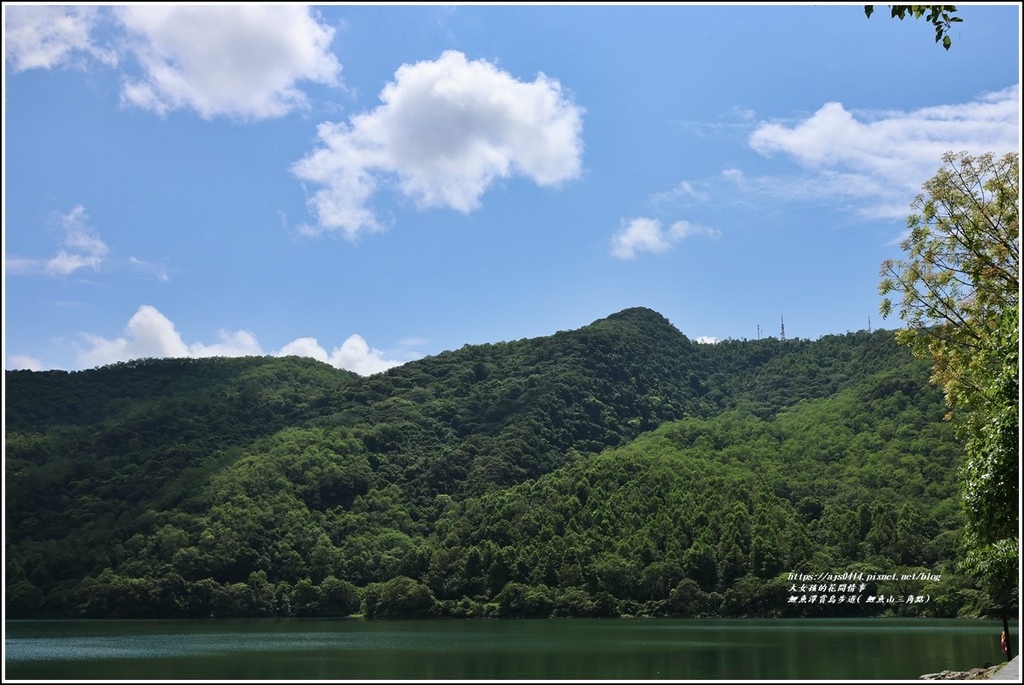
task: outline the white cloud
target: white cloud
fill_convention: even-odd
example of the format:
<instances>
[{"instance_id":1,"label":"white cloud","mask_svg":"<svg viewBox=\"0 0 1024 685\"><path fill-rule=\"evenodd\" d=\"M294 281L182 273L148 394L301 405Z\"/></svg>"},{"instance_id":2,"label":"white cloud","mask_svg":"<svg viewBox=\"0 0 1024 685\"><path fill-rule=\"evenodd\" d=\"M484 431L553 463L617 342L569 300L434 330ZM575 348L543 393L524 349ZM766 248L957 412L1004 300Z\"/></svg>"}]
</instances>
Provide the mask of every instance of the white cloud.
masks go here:
<instances>
[{"instance_id":1,"label":"white cloud","mask_svg":"<svg viewBox=\"0 0 1024 685\"><path fill-rule=\"evenodd\" d=\"M613 237L611 255L623 259L631 259L635 257L636 251L646 251L658 253L668 250L670 245L664 236L661 225L658 220L642 218L637 218L629 220L622 219L622 230Z\"/></svg>"},{"instance_id":2,"label":"white cloud","mask_svg":"<svg viewBox=\"0 0 1024 685\"><path fill-rule=\"evenodd\" d=\"M65 7L45 5L4 5L4 38L5 62L9 63L15 72L38 68L47 69L73 64L75 60L84 54L109 65L117 64L117 57L113 51L96 46L89 36L100 17L98 8L86 6Z\"/></svg>"},{"instance_id":3,"label":"white cloud","mask_svg":"<svg viewBox=\"0 0 1024 685\"><path fill-rule=\"evenodd\" d=\"M46 370L45 366L41 361L34 357L26 355L12 355L9 359L7 368L13 370L24 370L39 371Z\"/></svg>"},{"instance_id":4,"label":"white cloud","mask_svg":"<svg viewBox=\"0 0 1024 685\"><path fill-rule=\"evenodd\" d=\"M85 209L82 205L77 205L67 214L58 216L58 221L64 231L62 247L58 254L47 262L44 269L49 274L68 275L81 268L88 268L98 270L108 250L107 246L98 236L93 228L88 225Z\"/></svg>"},{"instance_id":5,"label":"white cloud","mask_svg":"<svg viewBox=\"0 0 1024 685\"><path fill-rule=\"evenodd\" d=\"M56 214L56 222L63 234L58 244L58 252L53 257L46 259L13 255L5 255L5 269L12 275L43 274L63 276L69 275L80 269L87 268L98 271L109 249L99 237L95 229L88 224L85 208L81 205L76 205L68 214Z\"/></svg>"},{"instance_id":6,"label":"white cloud","mask_svg":"<svg viewBox=\"0 0 1024 685\"><path fill-rule=\"evenodd\" d=\"M329 49L335 31L304 5L199 5L145 4L107 7L5 6L5 59L15 71L62 66L92 58L108 66L116 66L125 52L134 55L142 75L122 72L121 103L164 114L173 110L192 109L205 119L227 116L246 121L277 117L309 106L306 94L295 85L302 80L338 87L342 67ZM96 45L90 35L104 21L122 31L114 38L122 53Z\"/></svg>"},{"instance_id":7,"label":"white cloud","mask_svg":"<svg viewBox=\"0 0 1024 685\"><path fill-rule=\"evenodd\" d=\"M45 269L46 261L35 258L23 257L16 255L5 255L4 265L5 275L25 275L40 272Z\"/></svg>"},{"instance_id":8,"label":"white cloud","mask_svg":"<svg viewBox=\"0 0 1024 685\"><path fill-rule=\"evenodd\" d=\"M33 275L68 276L81 269L90 269L98 272L105 261L110 250L104 241L100 238L96 229L89 225L86 210L82 205L76 205L67 214L54 213L54 222L61 232L57 253L49 258L26 257L17 255L5 255L5 270L8 275ZM165 267L141 260L131 256L127 262L137 271L148 274L160 281L167 282L169 278Z\"/></svg>"},{"instance_id":9,"label":"white cloud","mask_svg":"<svg viewBox=\"0 0 1024 685\"><path fill-rule=\"evenodd\" d=\"M57 255L46 262L44 269L47 273L51 273L61 275L68 275L79 269L88 267L95 270L99 267L100 258L93 256L87 256L76 254L70 254L62 250Z\"/></svg>"},{"instance_id":10,"label":"white cloud","mask_svg":"<svg viewBox=\"0 0 1024 685\"><path fill-rule=\"evenodd\" d=\"M696 121L686 120L677 122L684 130L699 138L707 139L734 140L739 136L746 136L752 127L756 118L756 111L736 104L730 110L719 115L716 120L710 121L706 120Z\"/></svg>"},{"instance_id":11,"label":"white cloud","mask_svg":"<svg viewBox=\"0 0 1024 685\"><path fill-rule=\"evenodd\" d=\"M118 6L114 11L129 34L131 48L143 70L144 78L125 82L121 101L162 115L174 109L190 108L206 119L224 115L244 119L274 118L308 106L306 95L294 85L303 80L338 86L341 66L329 49L335 29L322 24L303 5L145 5Z\"/></svg>"},{"instance_id":12,"label":"white cloud","mask_svg":"<svg viewBox=\"0 0 1024 685\"><path fill-rule=\"evenodd\" d=\"M161 282L169 282L170 278L168 273L166 267L133 257L129 257L129 262L133 268L140 272L149 274L157 280Z\"/></svg>"},{"instance_id":13,"label":"white cloud","mask_svg":"<svg viewBox=\"0 0 1024 685\"><path fill-rule=\"evenodd\" d=\"M716 344L720 341L718 338L711 336L701 336L697 338L696 342L702 344Z\"/></svg>"},{"instance_id":14,"label":"white cloud","mask_svg":"<svg viewBox=\"0 0 1024 685\"><path fill-rule=\"evenodd\" d=\"M1019 84L997 92L984 94L973 102L924 108L908 112L849 112L838 102L827 103L811 116L792 125L781 123L761 123L750 136L749 143L754 150L767 157L780 153L788 155L807 172L799 177L753 179L749 187L774 196L803 200L815 198L824 201L845 198L859 200L865 216L894 218L905 216L912 198L921 190L921 185L942 166L942 155L947 151L1000 154L1020 149Z\"/></svg>"},{"instance_id":15,"label":"white cloud","mask_svg":"<svg viewBox=\"0 0 1024 685\"><path fill-rule=\"evenodd\" d=\"M730 115L736 119L743 121L753 121L756 116L756 111L752 109L738 105L736 105L730 110Z\"/></svg>"},{"instance_id":16,"label":"white cloud","mask_svg":"<svg viewBox=\"0 0 1024 685\"><path fill-rule=\"evenodd\" d=\"M621 220L621 230L612 237L611 255L621 259L633 259L638 252L662 253L668 251L676 244L690 236L701 235L716 238L720 236L720 231L684 221L677 221L665 230L658 219L641 218L625 219Z\"/></svg>"},{"instance_id":17,"label":"white cloud","mask_svg":"<svg viewBox=\"0 0 1024 685\"><path fill-rule=\"evenodd\" d=\"M294 340L287 344L275 353L276 356L296 356L309 357L324 362L328 362L329 356L325 349L319 345L316 339L311 337L302 337Z\"/></svg>"},{"instance_id":18,"label":"white cloud","mask_svg":"<svg viewBox=\"0 0 1024 685\"><path fill-rule=\"evenodd\" d=\"M182 340L173 323L152 306L144 305L139 308L129 321L126 330L128 337L109 340L90 334L85 336L90 345L89 349L79 352L78 361L81 368L91 367L139 358L186 357L192 356L188 347Z\"/></svg>"},{"instance_id":19,"label":"white cloud","mask_svg":"<svg viewBox=\"0 0 1024 685\"><path fill-rule=\"evenodd\" d=\"M189 346L190 356L201 357L223 356L227 357L250 356L258 356L263 354L262 350L254 335L248 331L227 332L223 330L219 332L220 342L210 345L196 343Z\"/></svg>"},{"instance_id":20,"label":"white cloud","mask_svg":"<svg viewBox=\"0 0 1024 685\"><path fill-rule=\"evenodd\" d=\"M708 201L709 197L708 193L697 189L694 186L690 181L682 181L673 188L671 190L651 195L651 200L655 202L670 202L685 199L690 199L697 202L704 203Z\"/></svg>"},{"instance_id":21,"label":"white cloud","mask_svg":"<svg viewBox=\"0 0 1024 685\"><path fill-rule=\"evenodd\" d=\"M719 230L683 221L678 221L673 223L669 231L669 237L672 242L676 242L692 236L704 236L714 238L718 238L721 234Z\"/></svg>"},{"instance_id":22,"label":"white cloud","mask_svg":"<svg viewBox=\"0 0 1024 685\"><path fill-rule=\"evenodd\" d=\"M350 370L362 375L368 375L381 372L404 363L403 361L386 359L382 351L369 346L361 336L353 334L346 339L341 346L334 349L330 354L313 338L299 338L289 343L274 354L278 356L296 355L310 357L329 364L335 367Z\"/></svg>"},{"instance_id":23,"label":"white cloud","mask_svg":"<svg viewBox=\"0 0 1024 685\"><path fill-rule=\"evenodd\" d=\"M581 170L583 109L573 104L563 93L560 83L540 73L532 83L520 81L484 60L468 61L460 51L446 51L436 60L402 65L380 93L381 105L371 111L351 117L348 124L325 122L318 127L320 146L292 166L297 178L323 186L309 200L318 225L308 231L340 230L351 240L362 231L382 231L383 225L368 204L372 196L384 186L393 187L421 208L446 207L467 213L479 207L482 194L498 179L521 175L542 186L553 186L578 177Z\"/></svg>"},{"instance_id":24,"label":"white cloud","mask_svg":"<svg viewBox=\"0 0 1024 685\"><path fill-rule=\"evenodd\" d=\"M255 336L249 331L219 332L220 341L213 344L196 343L186 344L172 321L151 305L142 305L129 321L125 331L126 335L112 340L89 334L84 335L89 347L79 351L77 358L79 368L89 368L138 358L261 356L265 354ZM369 346L360 335L351 335L329 354L314 338L297 338L272 354L276 356L295 355L309 357L363 375L378 373L405 362L386 358L383 352ZM12 357L12 361L19 359L32 359L28 357Z\"/></svg>"},{"instance_id":25,"label":"white cloud","mask_svg":"<svg viewBox=\"0 0 1024 685\"><path fill-rule=\"evenodd\" d=\"M401 364L401 362L385 359L381 351L370 347L360 335L351 335L343 343L341 347L334 350L331 355L330 362L333 366L351 370L362 375L367 375L380 372Z\"/></svg>"}]
</instances>

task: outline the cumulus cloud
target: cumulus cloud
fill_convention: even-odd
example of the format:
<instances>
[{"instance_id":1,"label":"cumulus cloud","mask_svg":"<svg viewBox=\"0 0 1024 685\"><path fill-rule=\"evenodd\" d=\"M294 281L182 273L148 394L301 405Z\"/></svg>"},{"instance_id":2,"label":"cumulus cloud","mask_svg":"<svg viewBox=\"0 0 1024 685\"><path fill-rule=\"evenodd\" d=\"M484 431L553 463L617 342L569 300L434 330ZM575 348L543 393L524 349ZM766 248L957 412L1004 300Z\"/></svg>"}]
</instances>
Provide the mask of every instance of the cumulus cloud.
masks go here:
<instances>
[{"instance_id":1,"label":"cumulus cloud","mask_svg":"<svg viewBox=\"0 0 1024 685\"><path fill-rule=\"evenodd\" d=\"M264 354L254 335L248 331L227 332L222 330L219 334L220 342L209 345L201 343L195 343L189 346L190 356L203 357L222 356L226 357L249 356L256 356Z\"/></svg>"},{"instance_id":2,"label":"cumulus cloud","mask_svg":"<svg viewBox=\"0 0 1024 685\"><path fill-rule=\"evenodd\" d=\"M145 76L125 82L121 101L162 115L172 110L189 108L208 119L223 115L244 119L274 118L308 106L306 95L295 86L301 80L338 86L341 66L329 50L335 29L320 23L303 5L244 5L134 5L117 7L114 11L129 34L131 48Z\"/></svg>"},{"instance_id":3,"label":"cumulus cloud","mask_svg":"<svg viewBox=\"0 0 1024 685\"><path fill-rule=\"evenodd\" d=\"M138 358L259 356L265 354L255 336L249 331L220 331L219 342L211 344L198 343L186 344L172 321L154 307L143 304L128 322L124 337L108 339L86 333L87 348L79 351L77 358L79 368L89 368ZM314 338L298 338L272 354L276 356L294 355L310 357L362 375L377 373L402 364L403 361L387 359L382 351L370 347L360 335L352 335L329 354ZM32 359L28 357L12 358L12 362Z\"/></svg>"},{"instance_id":4,"label":"cumulus cloud","mask_svg":"<svg viewBox=\"0 0 1024 685\"><path fill-rule=\"evenodd\" d=\"M294 355L310 357L339 368L350 370L362 375L368 375L381 372L404 363L400 361L386 359L382 351L371 347L361 336L353 334L346 339L341 346L334 349L330 354L313 338L299 338L286 345L274 354L278 356Z\"/></svg>"},{"instance_id":5,"label":"cumulus cloud","mask_svg":"<svg viewBox=\"0 0 1024 685\"><path fill-rule=\"evenodd\" d=\"M497 180L520 175L542 186L554 186L579 176L581 170L583 109L573 104L557 81L540 73L533 82L520 81L485 60L470 61L458 51L446 51L436 60L402 65L380 93L381 106L350 118L348 123L325 122L318 127L319 147L293 165L292 171L298 178L321 186L309 200L318 225L308 231L339 230L352 240L362 231L379 231L384 227L368 203L374 194L387 185L413 201L420 208L446 207L467 213L479 207L482 194Z\"/></svg>"},{"instance_id":6,"label":"cumulus cloud","mask_svg":"<svg viewBox=\"0 0 1024 685\"><path fill-rule=\"evenodd\" d=\"M45 5L9 5L4 8L5 22L4 37L5 61L16 72L39 68L46 69L71 65L79 57L90 57L109 65L117 64L117 57L114 51L97 46L90 36L100 17L99 8L87 6L64 7Z\"/></svg>"},{"instance_id":7,"label":"cumulus cloud","mask_svg":"<svg viewBox=\"0 0 1024 685\"><path fill-rule=\"evenodd\" d=\"M984 94L973 102L924 108L912 111L850 112L839 102L827 103L811 116L793 124L766 122L759 124L749 137L749 145L763 156L786 154L806 171L798 178L731 179L748 183L748 188L775 195L802 199L817 198L823 200L846 198L866 201L861 212L872 217L902 217L923 183L940 168L943 154L947 151L1002 154L1020 148L1019 84L997 92Z\"/></svg>"},{"instance_id":8,"label":"cumulus cloud","mask_svg":"<svg viewBox=\"0 0 1024 685\"><path fill-rule=\"evenodd\" d=\"M611 255L621 259L633 259L640 252L662 253L669 250L687 237L699 235L715 238L720 237L720 231L684 221L677 221L667 228L663 228L659 220L639 217L621 220L621 230L612 237Z\"/></svg>"},{"instance_id":9,"label":"cumulus cloud","mask_svg":"<svg viewBox=\"0 0 1024 685\"><path fill-rule=\"evenodd\" d=\"M127 336L109 340L90 334L84 335L91 347L79 353L78 360L80 366L86 368L139 358L185 357L192 356L188 347L182 340L173 323L152 306L141 306L129 321L126 330Z\"/></svg>"},{"instance_id":10,"label":"cumulus cloud","mask_svg":"<svg viewBox=\"0 0 1024 685\"><path fill-rule=\"evenodd\" d=\"M62 233L57 254L50 258L37 258L14 255L5 256L5 268L13 275L19 275L43 273L48 275L67 276L80 269L87 268L98 271L109 249L107 245L100 239L96 230L88 224L85 208L81 205L76 205L69 213L56 215L56 223Z\"/></svg>"},{"instance_id":11,"label":"cumulus cloud","mask_svg":"<svg viewBox=\"0 0 1024 685\"><path fill-rule=\"evenodd\" d=\"M709 336L699 336L696 341L701 344L715 344L719 342L719 340L717 337Z\"/></svg>"},{"instance_id":12,"label":"cumulus cloud","mask_svg":"<svg viewBox=\"0 0 1024 685\"><path fill-rule=\"evenodd\" d=\"M28 5L5 7L5 61L16 71L87 63L90 58L110 67L127 62L125 55L133 55L142 74L122 72L121 102L163 115L173 110L192 109L205 119L226 116L246 121L278 117L309 106L306 94L296 85L303 81L339 86L342 67L329 49L335 31L304 5L203 5L145 4L108 7ZM118 50L98 45L92 36L101 22L118 32L111 38Z\"/></svg>"}]
</instances>

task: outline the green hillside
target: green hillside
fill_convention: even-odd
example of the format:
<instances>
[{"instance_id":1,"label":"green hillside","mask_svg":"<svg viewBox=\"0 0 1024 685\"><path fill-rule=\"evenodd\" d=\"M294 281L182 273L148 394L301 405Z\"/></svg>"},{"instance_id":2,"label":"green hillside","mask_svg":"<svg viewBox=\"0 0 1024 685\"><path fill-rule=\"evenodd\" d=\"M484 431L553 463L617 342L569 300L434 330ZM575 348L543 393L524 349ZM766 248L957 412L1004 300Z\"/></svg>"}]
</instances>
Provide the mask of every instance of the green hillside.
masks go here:
<instances>
[{"instance_id":1,"label":"green hillside","mask_svg":"<svg viewBox=\"0 0 1024 685\"><path fill-rule=\"evenodd\" d=\"M306 358L272 358L143 360L79 372L5 372L5 530L7 615L112 617L348 615L397 616L831 615L844 612L973 615L987 610L979 592L954 571L961 520L953 486L960 451L946 422L941 391L928 384L929 367L895 344L891 331L855 332L812 341L767 339L698 345L650 309L635 307L575 330L532 339L462 347L364 378ZM882 576L898 568L942 575L932 587L874 583L867 592L929 593L925 604L810 607L791 603L789 574L858 571Z\"/></svg>"}]
</instances>

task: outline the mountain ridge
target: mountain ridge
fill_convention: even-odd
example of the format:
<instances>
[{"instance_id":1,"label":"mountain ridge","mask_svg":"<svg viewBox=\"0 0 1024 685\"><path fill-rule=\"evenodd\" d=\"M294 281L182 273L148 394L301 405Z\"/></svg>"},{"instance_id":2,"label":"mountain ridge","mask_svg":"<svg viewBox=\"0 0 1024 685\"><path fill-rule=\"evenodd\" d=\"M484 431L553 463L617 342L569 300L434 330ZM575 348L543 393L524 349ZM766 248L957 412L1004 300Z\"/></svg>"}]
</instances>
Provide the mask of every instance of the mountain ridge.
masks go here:
<instances>
[{"instance_id":1,"label":"mountain ridge","mask_svg":"<svg viewBox=\"0 0 1024 685\"><path fill-rule=\"evenodd\" d=\"M305 615L329 610L326 598L347 582L369 615L385 616L376 583L419 594L427 587L445 616L484 611L509 582L549 587L552 604L540 604L559 615L592 615L579 591L594 599L598 560L546 556L546 577L533 577L501 556L526 554L532 545L492 520L486 527L497 537L444 532L458 518L517 493L559 482L535 520L515 518L525 531L635 518L654 551L605 549L635 573L650 573L699 542L692 525L707 531L689 566L676 564L658 588L690 577L706 595L700 605L724 611L719 580L700 584L700 566L713 557L717 579L760 573L757 586L778 566L752 554L757 501L777 512L778 524L863 563L866 554L897 554L887 538L872 546L841 539L850 515L868 522L878 506L878 531L891 531L878 496L905 503L911 492L931 492L929 503L948 500L953 445L943 422L941 391L928 384L928 363L915 359L884 330L823 337L820 339L694 342L656 311L634 306L575 329L536 338L465 346L363 377L302 357L140 360L79 372L5 372L8 606L16 615ZM686 524L677 543L667 544L673 490L657 486L646 505L635 497L614 500L617 509L590 513L585 501L603 495L564 480L605 453L632 459L637 448L673 483L682 476L671 463L725 459L715 479L764 485L766 494L748 502L733 545L720 542L730 506L718 496L689 489L686 497L715 503L708 523ZM620 581L614 603L620 613L670 611L667 594ZM802 483L832 472L836 485L790 486L773 474L798 456L806 472L792 477ZM955 530L956 516L939 522L902 510L907 522L900 530ZM885 411L932 437L901 457L912 434L898 428ZM898 482L890 489L861 472L866 468L897 468ZM922 450L942 457L918 486L912 468L919 468ZM217 593L286 593L272 600L248 598L243 608ZM665 442L658 431L684 430L688 443ZM784 440L781 427L798 422L801 430ZM784 564L811 563L790 549ZM871 445L896 467L862 452ZM92 597L118 597L130 610ZM613 539L593 537L591 545L613 545ZM479 580L477 566L486 566L489 580Z\"/></svg>"}]
</instances>

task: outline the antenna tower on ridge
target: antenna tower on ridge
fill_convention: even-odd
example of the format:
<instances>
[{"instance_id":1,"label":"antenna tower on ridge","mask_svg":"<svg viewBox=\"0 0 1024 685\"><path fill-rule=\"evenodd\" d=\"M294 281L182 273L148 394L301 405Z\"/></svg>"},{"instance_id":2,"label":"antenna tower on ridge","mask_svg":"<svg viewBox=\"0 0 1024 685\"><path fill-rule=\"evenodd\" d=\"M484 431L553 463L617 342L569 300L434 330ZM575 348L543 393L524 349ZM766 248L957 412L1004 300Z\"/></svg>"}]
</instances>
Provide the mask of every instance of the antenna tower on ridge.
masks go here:
<instances>
[{"instance_id":1,"label":"antenna tower on ridge","mask_svg":"<svg viewBox=\"0 0 1024 685\"><path fill-rule=\"evenodd\" d=\"M781 314L780 316L781 324L781 333L780 337L781 341L785 341L786 339L785 335L784 318Z\"/></svg>"}]
</instances>

